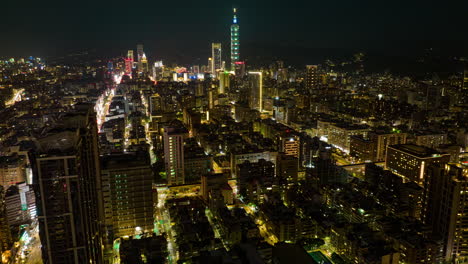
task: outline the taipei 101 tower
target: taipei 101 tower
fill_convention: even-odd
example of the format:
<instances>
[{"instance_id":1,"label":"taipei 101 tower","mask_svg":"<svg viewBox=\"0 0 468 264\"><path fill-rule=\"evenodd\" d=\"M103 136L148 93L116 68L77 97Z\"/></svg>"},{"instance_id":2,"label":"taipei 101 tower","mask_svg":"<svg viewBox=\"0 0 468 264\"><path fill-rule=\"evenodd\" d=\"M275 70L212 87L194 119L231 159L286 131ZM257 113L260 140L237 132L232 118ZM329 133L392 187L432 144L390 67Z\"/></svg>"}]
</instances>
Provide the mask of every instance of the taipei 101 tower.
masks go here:
<instances>
[{"instance_id":1,"label":"taipei 101 tower","mask_svg":"<svg viewBox=\"0 0 468 264\"><path fill-rule=\"evenodd\" d=\"M240 46L239 35L239 27L237 17L237 13L236 15L237 10L235 7L233 10L233 23L231 26L231 70L235 70L235 63L239 61L240 55L239 50Z\"/></svg>"}]
</instances>

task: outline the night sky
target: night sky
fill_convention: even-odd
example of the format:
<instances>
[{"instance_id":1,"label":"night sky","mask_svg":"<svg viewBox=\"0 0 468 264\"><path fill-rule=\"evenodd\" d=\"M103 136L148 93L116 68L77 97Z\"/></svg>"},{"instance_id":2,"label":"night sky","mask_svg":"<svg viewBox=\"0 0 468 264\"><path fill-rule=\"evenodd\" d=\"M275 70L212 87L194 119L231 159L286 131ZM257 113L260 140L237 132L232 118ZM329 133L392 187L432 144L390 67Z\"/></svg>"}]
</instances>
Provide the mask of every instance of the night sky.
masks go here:
<instances>
[{"instance_id":1,"label":"night sky","mask_svg":"<svg viewBox=\"0 0 468 264\"><path fill-rule=\"evenodd\" d=\"M338 50L379 50L391 53L403 53L413 49L435 48L465 56L468 46L467 20L468 6L467 1L439 1L435 2L414 0L400 1L369 1L347 0L323 1L264 1L260 0L240 1L130 1L115 0L111 1L27 0L23 1L2 1L1 18L0 56L55 56L78 50L96 49L117 55L122 54L129 48L135 49L137 43L143 43L149 59L162 58L168 60L199 61L204 63L210 51L210 43L215 41L224 43L224 55L228 53L228 41L232 7L238 7L241 32L241 55L253 58L256 54L276 56L288 56L288 52L304 51L308 53Z\"/></svg>"}]
</instances>

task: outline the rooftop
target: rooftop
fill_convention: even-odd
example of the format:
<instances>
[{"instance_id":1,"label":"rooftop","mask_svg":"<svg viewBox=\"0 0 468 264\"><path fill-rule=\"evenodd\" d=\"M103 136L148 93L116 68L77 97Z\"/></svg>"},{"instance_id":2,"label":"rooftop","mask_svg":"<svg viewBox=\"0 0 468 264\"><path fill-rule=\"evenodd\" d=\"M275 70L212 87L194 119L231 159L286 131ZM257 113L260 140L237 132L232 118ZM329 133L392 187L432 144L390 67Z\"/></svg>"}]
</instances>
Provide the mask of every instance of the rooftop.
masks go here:
<instances>
[{"instance_id":1,"label":"rooftop","mask_svg":"<svg viewBox=\"0 0 468 264\"><path fill-rule=\"evenodd\" d=\"M390 147L397 150L408 153L415 156L422 158L431 157L439 157L442 155L449 155L440 152L434 149L432 149L427 147L411 144L400 144L396 145L388 146Z\"/></svg>"}]
</instances>

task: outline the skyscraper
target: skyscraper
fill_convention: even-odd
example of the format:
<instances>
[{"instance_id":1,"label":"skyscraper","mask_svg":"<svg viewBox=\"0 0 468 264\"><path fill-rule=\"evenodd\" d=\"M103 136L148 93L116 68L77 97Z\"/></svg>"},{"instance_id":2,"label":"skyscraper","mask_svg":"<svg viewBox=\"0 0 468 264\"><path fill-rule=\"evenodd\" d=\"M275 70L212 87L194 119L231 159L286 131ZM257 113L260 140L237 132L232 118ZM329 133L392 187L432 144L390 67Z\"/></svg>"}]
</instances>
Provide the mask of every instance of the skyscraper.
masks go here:
<instances>
[{"instance_id":1,"label":"skyscraper","mask_svg":"<svg viewBox=\"0 0 468 264\"><path fill-rule=\"evenodd\" d=\"M234 15L233 16L233 23L231 26L231 70L235 70L235 62L239 61L240 57L240 53L239 28L237 17L237 10L235 7L233 10Z\"/></svg>"},{"instance_id":2,"label":"skyscraper","mask_svg":"<svg viewBox=\"0 0 468 264\"><path fill-rule=\"evenodd\" d=\"M262 112L263 108L263 78L262 72L249 72L249 79L250 97L249 99L250 105L249 105L251 109L255 109L261 112Z\"/></svg>"},{"instance_id":3,"label":"skyscraper","mask_svg":"<svg viewBox=\"0 0 468 264\"><path fill-rule=\"evenodd\" d=\"M101 219L103 219L102 200L100 186L100 175L96 117L91 105L76 106L78 111L70 114L62 120L61 125L53 129L45 137L38 139L39 147L33 162L34 183L36 191L36 202L42 248L42 256L45 263L72 263L76 264L85 263L102 263Z\"/></svg>"},{"instance_id":4,"label":"skyscraper","mask_svg":"<svg viewBox=\"0 0 468 264\"><path fill-rule=\"evenodd\" d=\"M137 68L139 72L142 72L142 67L143 67L142 63L142 59L144 55L143 44L138 44L137 47L137 56L138 62L137 66L138 66Z\"/></svg>"},{"instance_id":5,"label":"skyscraper","mask_svg":"<svg viewBox=\"0 0 468 264\"><path fill-rule=\"evenodd\" d=\"M149 71L148 61L144 52L141 59L141 71L144 73L148 73Z\"/></svg>"},{"instance_id":6,"label":"skyscraper","mask_svg":"<svg viewBox=\"0 0 468 264\"><path fill-rule=\"evenodd\" d=\"M221 43L212 43L212 51L211 70L212 74L215 75L217 70L222 70L222 60Z\"/></svg>"},{"instance_id":7,"label":"skyscraper","mask_svg":"<svg viewBox=\"0 0 468 264\"><path fill-rule=\"evenodd\" d=\"M426 170L426 175L424 185L424 191L422 203L422 221L430 227L434 236L442 239L442 249L441 249L443 261L461 263L468 261L468 234L466 231L468 228L468 202L468 167L458 164L431 164Z\"/></svg>"},{"instance_id":8,"label":"skyscraper","mask_svg":"<svg viewBox=\"0 0 468 264\"><path fill-rule=\"evenodd\" d=\"M221 72L219 76L219 94L223 94L226 92L226 88L229 88L230 86L230 76L229 72Z\"/></svg>"},{"instance_id":9,"label":"skyscraper","mask_svg":"<svg viewBox=\"0 0 468 264\"><path fill-rule=\"evenodd\" d=\"M306 68L305 84L305 88L309 91L317 88L319 83L319 79L318 66L316 65L307 65Z\"/></svg>"},{"instance_id":10,"label":"skyscraper","mask_svg":"<svg viewBox=\"0 0 468 264\"><path fill-rule=\"evenodd\" d=\"M125 59L125 74L130 75L131 75L133 67L134 61L134 55L133 50L128 50L127 57Z\"/></svg>"},{"instance_id":11,"label":"skyscraper","mask_svg":"<svg viewBox=\"0 0 468 264\"><path fill-rule=\"evenodd\" d=\"M187 136L188 132L185 128L173 127L164 127L164 134L163 138L164 142L164 152L166 172L166 176L168 181L168 185L180 185L185 183L184 168L184 140Z\"/></svg>"}]
</instances>

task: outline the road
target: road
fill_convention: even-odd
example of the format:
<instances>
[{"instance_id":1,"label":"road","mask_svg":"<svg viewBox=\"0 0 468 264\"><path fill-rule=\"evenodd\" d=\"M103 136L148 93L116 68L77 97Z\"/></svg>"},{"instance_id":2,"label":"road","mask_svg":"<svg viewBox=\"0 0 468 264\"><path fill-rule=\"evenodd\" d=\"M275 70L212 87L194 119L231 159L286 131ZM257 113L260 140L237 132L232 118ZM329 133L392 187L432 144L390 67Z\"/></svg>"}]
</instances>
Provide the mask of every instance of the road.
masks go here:
<instances>
[{"instance_id":1,"label":"road","mask_svg":"<svg viewBox=\"0 0 468 264\"><path fill-rule=\"evenodd\" d=\"M31 228L24 232L19 242L20 246L18 249L17 254L13 262L14 263L42 264L41 245L39 235L39 229L38 225L34 224Z\"/></svg>"},{"instance_id":2,"label":"road","mask_svg":"<svg viewBox=\"0 0 468 264\"><path fill-rule=\"evenodd\" d=\"M257 209L253 206L242 204L243 205L239 205L244 208L244 209L251 217L257 225L259 229L260 233L267 243L271 245L274 245L279 242L278 238L269 230L264 220L259 217L257 211Z\"/></svg>"},{"instance_id":3,"label":"road","mask_svg":"<svg viewBox=\"0 0 468 264\"><path fill-rule=\"evenodd\" d=\"M169 263L177 263L178 257L178 250L177 245L174 237L176 236L175 231L171 228L171 224L169 212L167 208L165 207L166 203L166 198L167 200L169 190L166 188L159 188L158 191L158 207L156 213L156 217L155 222L156 220L158 226L157 229L162 231L160 233L166 233L167 237L168 248L169 256Z\"/></svg>"},{"instance_id":4,"label":"road","mask_svg":"<svg viewBox=\"0 0 468 264\"><path fill-rule=\"evenodd\" d=\"M96 101L96 105L95 108L98 127L99 131L101 131L101 128L105 121L105 118L109 111L109 107L115 94L116 85L113 85L105 94L101 95L99 99Z\"/></svg>"},{"instance_id":5,"label":"road","mask_svg":"<svg viewBox=\"0 0 468 264\"><path fill-rule=\"evenodd\" d=\"M8 107L13 105L17 102L21 101L21 96L24 91L24 89L23 88L16 90L15 88L15 93L10 100L6 101L5 104Z\"/></svg>"}]
</instances>

